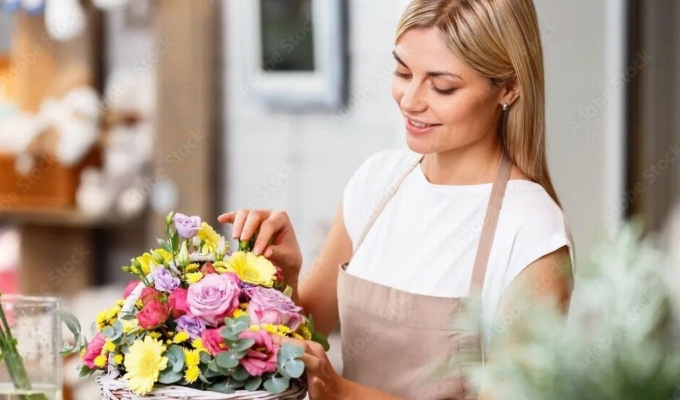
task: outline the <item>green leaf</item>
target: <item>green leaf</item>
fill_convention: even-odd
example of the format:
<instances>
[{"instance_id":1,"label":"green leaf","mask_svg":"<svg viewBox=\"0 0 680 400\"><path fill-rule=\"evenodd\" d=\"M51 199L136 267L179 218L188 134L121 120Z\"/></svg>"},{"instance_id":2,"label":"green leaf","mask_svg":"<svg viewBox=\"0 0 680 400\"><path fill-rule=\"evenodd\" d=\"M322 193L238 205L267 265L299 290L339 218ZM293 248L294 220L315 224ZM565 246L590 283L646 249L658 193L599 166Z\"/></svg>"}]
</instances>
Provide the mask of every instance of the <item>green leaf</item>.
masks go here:
<instances>
[{"instance_id":1,"label":"green leaf","mask_svg":"<svg viewBox=\"0 0 680 400\"><path fill-rule=\"evenodd\" d=\"M59 353L61 357L66 357L70 355L78 353L78 351L74 346L67 342L65 342L62 347L62 348ZM2 361L4 352L3 354L0 350L0 361Z\"/></svg>"},{"instance_id":2,"label":"green leaf","mask_svg":"<svg viewBox=\"0 0 680 400\"><path fill-rule=\"evenodd\" d=\"M289 378L281 377L272 377L264 382L264 388L272 394L279 394L283 392L288 389L290 382Z\"/></svg>"},{"instance_id":3,"label":"green leaf","mask_svg":"<svg viewBox=\"0 0 680 400\"><path fill-rule=\"evenodd\" d=\"M116 333L113 327L109 326L107 326L102 330L102 334L108 338L112 338Z\"/></svg>"},{"instance_id":4,"label":"green leaf","mask_svg":"<svg viewBox=\"0 0 680 400\"><path fill-rule=\"evenodd\" d=\"M255 342L255 340L251 339L239 339L235 341L234 341L230 347L229 345L229 349L235 352L242 352L252 347Z\"/></svg>"},{"instance_id":5,"label":"green leaf","mask_svg":"<svg viewBox=\"0 0 680 400\"><path fill-rule=\"evenodd\" d=\"M231 377L237 380L246 381L249 377L250 376L247 371L243 366L239 365L231 372Z\"/></svg>"},{"instance_id":6,"label":"green leaf","mask_svg":"<svg viewBox=\"0 0 680 400\"><path fill-rule=\"evenodd\" d=\"M158 242L162 249L163 249L171 253L173 252L173 250L170 243L168 241L161 239L157 239Z\"/></svg>"},{"instance_id":7,"label":"green leaf","mask_svg":"<svg viewBox=\"0 0 680 400\"><path fill-rule=\"evenodd\" d=\"M223 352L218 355L215 360L218 366L224 368L234 368L239 365L239 360L233 352L227 351L228 352Z\"/></svg>"},{"instance_id":8,"label":"green leaf","mask_svg":"<svg viewBox=\"0 0 680 400\"><path fill-rule=\"evenodd\" d=\"M225 320L225 328L222 329L220 333L222 337L228 340L233 341L237 341L240 334L248 329L250 324L248 316L243 316L235 319L227 318Z\"/></svg>"},{"instance_id":9,"label":"green leaf","mask_svg":"<svg viewBox=\"0 0 680 400\"><path fill-rule=\"evenodd\" d=\"M289 298L292 298L293 293L293 289L292 287L287 285L284 291L283 290L283 294Z\"/></svg>"},{"instance_id":10,"label":"green leaf","mask_svg":"<svg viewBox=\"0 0 680 400\"><path fill-rule=\"evenodd\" d=\"M323 334L319 332L313 331L311 340L318 343L322 345L325 351L328 352L330 349L330 345L327 339Z\"/></svg>"},{"instance_id":11,"label":"green leaf","mask_svg":"<svg viewBox=\"0 0 680 400\"><path fill-rule=\"evenodd\" d=\"M82 365L79 372L79 377L81 378L85 378L90 376L95 370L90 369L88 366L84 365Z\"/></svg>"},{"instance_id":12,"label":"green leaf","mask_svg":"<svg viewBox=\"0 0 680 400\"><path fill-rule=\"evenodd\" d=\"M172 246L173 252L175 253L179 252L180 248L180 238L178 232L176 232L171 236Z\"/></svg>"},{"instance_id":13,"label":"green leaf","mask_svg":"<svg viewBox=\"0 0 680 400\"><path fill-rule=\"evenodd\" d=\"M171 368L167 368L160 373L158 382L165 384L173 384L179 382L183 378L183 374L180 372L176 372Z\"/></svg>"},{"instance_id":14,"label":"green leaf","mask_svg":"<svg viewBox=\"0 0 680 400\"><path fill-rule=\"evenodd\" d=\"M166 354L170 363L171 368L174 372L179 373L184 369L185 362L184 355L183 351L181 347L177 345L171 345Z\"/></svg>"},{"instance_id":15,"label":"green leaf","mask_svg":"<svg viewBox=\"0 0 680 400\"><path fill-rule=\"evenodd\" d=\"M227 385L232 388L237 389L239 389L245 386L246 381L244 380L239 380L231 378L228 381Z\"/></svg>"},{"instance_id":16,"label":"green leaf","mask_svg":"<svg viewBox=\"0 0 680 400\"><path fill-rule=\"evenodd\" d=\"M283 364L290 361L300 358L304 355L304 348L288 343L283 343L278 353L277 357L277 361Z\"/></svg>"},{"instance_id":17,"label":"green leaf","mask_svg":"<svg viewBox=\"0 0 680 400\"><path fill-rule=\"evenodd\" d=\"M54 310L57 315L67 327L72 334L74 335L75 339L76 347L80 344L81 340L82 330L80 323L75 315L67 311L63 310Z\"/></svg>"},{"instance_id":18,"label":"green leaf","mask_svg":"<svg viewBox=\"0 0 680 400\"><path fill-rule=\"evenodd\" d=\"M200 361L202 364L206 364L210 363L213 359L212 359L211 355L205 352L200 352Z\"/></svg>"},{"instance_id":19,"label":"green leaf","mask_svg":"<svg viewBox=\"0 0 680 400\"><path fill-rule=\"evenodd\" d=\"M249 241L242 240L240 241L239 242L239 246L238 250L244 252L248 252L251 250L250 243Z\"/></svg>"},{"instance_id":20,"label":"green leaf","mask_svg":"<svg viewBox=\"0 0 680 400\"><path fill-rule=\"evenodd\" d=\"M235 392L235 389L231 387L227 386L226 382L221 382L214 384L207 387L206 390L218 392L220 393L231 394Z\"/></svg>"},{"instance_id":21,"label":"green leaf","mask_svg":"<svg viewBox=\"0 0 680 400\"><path fill-rule=\"evenodd\" d=\"M304 372L305 367L303 362L297 359L293 360L281 364L280 372L285 376L295 378L300 378ZM283 373L285 370L285 374Z\"/></svg>"},{"instance_id":22,"label":"green leaf","mask_svg":"<svg viewBox=\"0 0 680 400\"><path fill-rule=\"evenodd\" d=\"M254 376L247 380L245 387L246 391L257 391L260 387L262 383L263 380L261 376Z\"/></svg>"}]
</instances>

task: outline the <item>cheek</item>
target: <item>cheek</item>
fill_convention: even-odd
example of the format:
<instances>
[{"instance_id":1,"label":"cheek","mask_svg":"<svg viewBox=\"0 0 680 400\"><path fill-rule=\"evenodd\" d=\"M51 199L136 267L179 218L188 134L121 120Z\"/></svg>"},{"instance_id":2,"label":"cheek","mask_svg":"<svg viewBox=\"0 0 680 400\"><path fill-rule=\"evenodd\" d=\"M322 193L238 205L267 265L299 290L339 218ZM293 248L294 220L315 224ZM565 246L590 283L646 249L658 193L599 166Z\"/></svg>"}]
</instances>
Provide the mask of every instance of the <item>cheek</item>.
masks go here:
<instances>
[{"instance_id":1,"label":"cheek","mask_svg":"<svg viewBox=\"0 0 680 400\"><path fill-rule=\"evenodd\" d=\"M404 95L404 89L401 84L397 81L396 77L392 79L392 84L391 89L394 100L398 103L399 105Z\"/></svg>"}]
</instances>

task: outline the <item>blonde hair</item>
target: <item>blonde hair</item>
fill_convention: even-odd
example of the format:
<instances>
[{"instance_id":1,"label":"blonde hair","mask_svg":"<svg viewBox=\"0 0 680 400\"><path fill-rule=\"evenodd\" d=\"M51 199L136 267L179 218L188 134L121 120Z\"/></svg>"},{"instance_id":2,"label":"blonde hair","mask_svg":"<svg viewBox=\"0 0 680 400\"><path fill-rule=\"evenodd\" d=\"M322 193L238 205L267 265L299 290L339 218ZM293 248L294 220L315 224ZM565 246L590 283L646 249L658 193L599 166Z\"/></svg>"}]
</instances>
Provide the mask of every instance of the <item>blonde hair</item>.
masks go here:
<instances>
[{"instance_id":1,"label":"blonde hair","mask_svg":"<svg viewBox=\"0 0 680 400\"><path fill-rule=\"evenodd\" d=\"M541 40L535 8L532 0L413 0L407 7L397 28L396 42L411 28L435 28L443 41L458 59L499 86L515 78L521 94L509 110L505 132L501 140L506 152L510 158L524 174L544 188L559 206L560 203L550 177L547 165L545 131L545 83Z\"/></svg>"}]
</instances>

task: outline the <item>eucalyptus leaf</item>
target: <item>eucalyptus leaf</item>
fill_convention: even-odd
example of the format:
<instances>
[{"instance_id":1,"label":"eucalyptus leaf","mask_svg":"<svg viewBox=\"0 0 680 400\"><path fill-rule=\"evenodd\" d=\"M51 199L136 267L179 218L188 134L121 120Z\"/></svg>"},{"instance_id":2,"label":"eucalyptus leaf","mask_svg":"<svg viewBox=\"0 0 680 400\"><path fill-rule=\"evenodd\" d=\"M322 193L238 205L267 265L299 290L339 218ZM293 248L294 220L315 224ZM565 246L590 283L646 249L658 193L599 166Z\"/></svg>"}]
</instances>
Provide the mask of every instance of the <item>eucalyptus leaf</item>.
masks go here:
<instances>
[{"instance_id":1,"label":"eucalyptus leaf","mask_svg":"<svg viewBox=\"0 0 680 400\"><path fill-rule=\"evenodd\" d=\"M111 338L115 336L116 334L115 330L110 326L106 326L102 331L102 334L108 338Z\"/></svg>"},{"instance_id":2,"label":"eucalyptus leaf","mask_svg":"<svg viewBox=\"0 0 680 400\"><path fill-rule=\"evenodd\" d=\"M275 376L268 379L264 382L264 387L269 393L274 394L279 394L283 392L288 389L290 382L289 378L281 377L277 377Z\"/></svg>"},{"instance_id":3,"label":"eucalyptus leaf","mask_svg":"<svg viewBox=\"0 0 680 400\"><path fill-rule=\"evenodd\" d=\"M253 391L257 391L260 387L262 384L263 380L261 376L255 376L248 379L245 386L245 389L252 392Z\"/></svg>"},{"instance_id":4,"label":"eucalyptus leaf","mask_svg":"<svg viewBox=\"0 0 680 400\"><path fill-rule=\"evenodd\" d=\"M80 323L75 315L67 311L63 310L55 310L56 315L59 317L73 335L75 339L75 343L76 349L79 345L82 340L82 329Z\"/></svg>"},{"instance_id":5,"label":"eucalyptus leaf","mask_svg":"<svg viewBox=\"0 0 680 400\"><path fill-rule=\"evenodd\" d=\"M246 350L252 347L255 342L255 340L251 339L239 339L232 343L233 344L229 347L231 351L237 352L241 352Z\"/></svg>"},{"instance_id":6,"label":"eucalyptus leaf","mask_svg":"<svg viewBox=\"0 0 680 400\"><path fill-rule=\"evenodd\" d=\"M161 372L158 381L163 384L173 384L179 382L183 377L183 372L176 372L171 368L167 368Z\"/></svg>"},{"instance_id":7,"label":"eucalyptus leaf","mask_svg":"<svg viewBox=\"0 0 680 400\"><path fill-rule=\"evenodd\" d=\"M232 378L231 377L228 381L227 385L232 388L237 389L243 388L245 386L246 382L245 380L240 380Z\"/></svg>"},{"instance_id":8,"label":"eucalyptus leaf","mask_svg":"<svg viewBox=\"0 0 680 400\"><path fill-rule=\"evenodd\" d=\"M179 372L183 371L185 364L185 360L184 353L181 347L177 345L172 345L168 350L168 356L169 360L172 360L171 365L172 363L172 370L179 373Z\"/></svg>"},{"instance_id":9,"label":"eucalyptus leaf","mask_svg":"<svg viewBox=\"0 0 680 400\"><path fill-rule=\"evenodd\" d=\"M235 389L231 387L227 386L226 382L220 382L211 385L206 388L206 390L211 391L228 394L233 394L235 391Z\"/></svg>"},{"instance_id":10,"label":"eucalyptus leaf","mask_svg":"<svg viewBox=\"0 0 680 400\"><path fill-rule=\"evenodd\" d=\"M244 381L248 379L250 375L247 371L243 366L239 365L231 372L231 377L237 380L241 380Z\"/></svg>"},{"instance_id":11,"label":"eucalyptus leaf","mask_svg":"<svg viewBox=\"0 0 680 400\"><path fill-rule=\"evenodd\" d=\"M239 359L235 357L234 353L227 351L228 352L223 352L217 355L216 359L217 366L224 368L234 368L239 365Z\"/></svg>"},{"instance_id":12,"label":"eucalyptus leaf","mask_svg":"<svg viewBox=\"0 0 680 400\"><path fill-rule=\"evenodd\" d=\"M281 368L285 371L288 376L294 378L300 378L304 372L305 367L303 362L297 359L295 360L291 360L281 364Z\"/></svg>"}]
</instances>

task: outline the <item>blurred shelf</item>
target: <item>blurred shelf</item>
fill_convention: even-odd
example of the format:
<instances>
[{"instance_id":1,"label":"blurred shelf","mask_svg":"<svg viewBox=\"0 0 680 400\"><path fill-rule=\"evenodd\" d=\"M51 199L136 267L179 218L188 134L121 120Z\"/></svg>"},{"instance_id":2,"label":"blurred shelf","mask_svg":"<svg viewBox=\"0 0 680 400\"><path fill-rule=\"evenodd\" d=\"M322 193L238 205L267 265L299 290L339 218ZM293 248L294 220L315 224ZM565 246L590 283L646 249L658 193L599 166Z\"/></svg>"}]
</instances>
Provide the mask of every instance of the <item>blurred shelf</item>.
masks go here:
<instances>
[{"instance_id":1,"label":"blurred shelf","mask_svg":"<svg viewBox=\"0 0 680 400\"><path fill-rule=\"evenodd\" d=\"M66 227L95 228L121 225L134 220L140 216L124 217L115 214L101 217L93 217L85 214L76 209L57 209L35 208L24 208L7 211L0 216L0 221L21 225L51 226Z\"/></svg>"}]
</instances>

